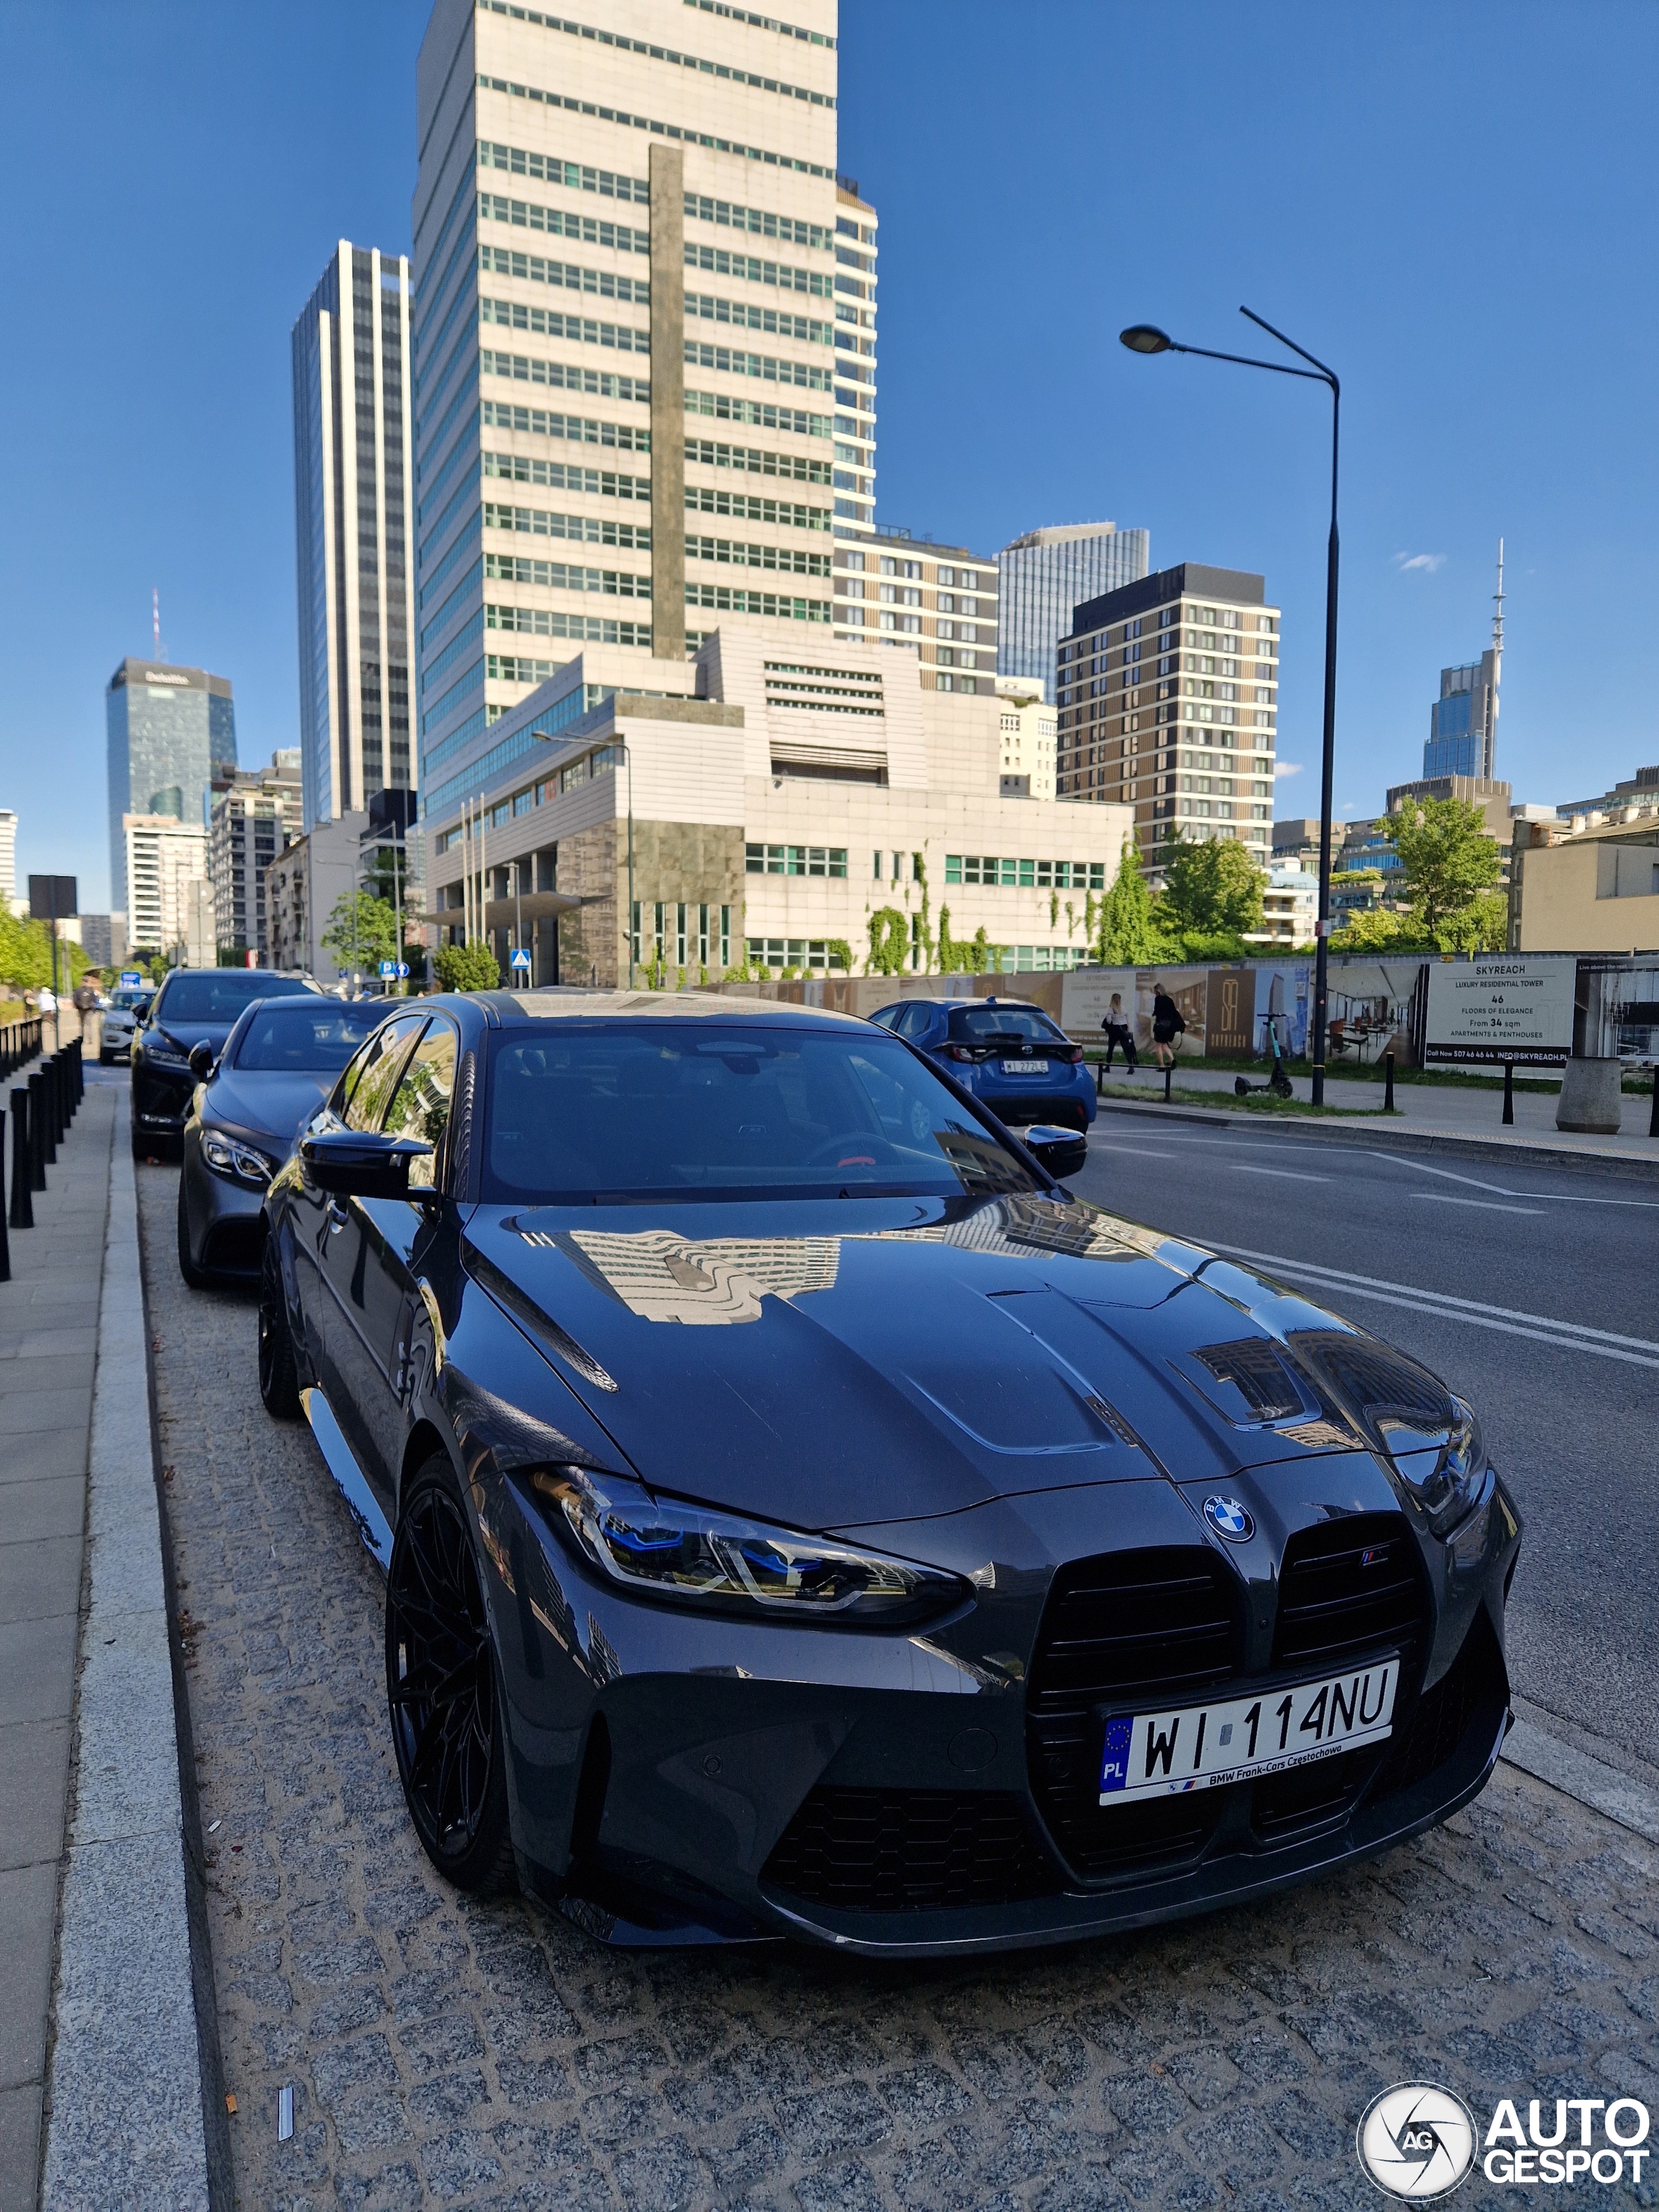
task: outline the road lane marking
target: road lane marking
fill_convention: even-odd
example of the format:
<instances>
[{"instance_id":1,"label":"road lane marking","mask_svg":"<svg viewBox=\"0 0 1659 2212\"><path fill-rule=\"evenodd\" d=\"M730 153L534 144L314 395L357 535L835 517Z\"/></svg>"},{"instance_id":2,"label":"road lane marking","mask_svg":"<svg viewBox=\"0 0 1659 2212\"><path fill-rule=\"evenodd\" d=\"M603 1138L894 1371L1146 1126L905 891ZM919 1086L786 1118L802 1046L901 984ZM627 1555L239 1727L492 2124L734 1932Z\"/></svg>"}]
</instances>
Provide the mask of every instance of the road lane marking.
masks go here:
<instances>
[{"instance_id":1,"label":"road lane marking","mask_svg":"<svg viewBox=\"0 0 1659 2212\"><path fill-rule=\"evenodd\" d=\"M1317 1290L1364 1298L1443 1318L1635 1364L1659 1370L1659 1342L1601 1330L1524 1311L1490 1305L1427 1289L1356 1274L1239 1247L1214 1243L1212 1249L1309 1281Z\"/></svg>"},{"instance_id":2,"label":"road lane marking","mask_svg":"<svg viewBox=\"0 0 1659 2212\"><path fill-rule=\"evenodd\" d=\"M1332 1179L1327 1176L1258 1166L1237 1162L1236 1171L1243 1173L1312 1182L1327 1182Z\"/></svg>"},{"instance_id":3,"label":"road lane marking","mask_svg":"<svg viewBox=\"0 0 1659 2212\"><path fill-rule=\"evenodd\" d=\"M1118 1144L1107 1145L1091 1145L1091 1151L1131 1153L1136 1156L1160 1159L1176 1158L1176 1154L1139 1146Z\"/></svg>"},{"instance_id":4,"label":"road lane marking","mask_svg":"<svg viewBox=\"0 0 1659 2212\"><path fill-rule=\"evenodd\" d=\"M1462 1198L1451 1194L1414 1192L1408 1194L1419 1200L1510 1214L1542 1215L1545 1210L1540 1206L1510 1205L1496 1201Z\"/></svg>"}]
</instances>

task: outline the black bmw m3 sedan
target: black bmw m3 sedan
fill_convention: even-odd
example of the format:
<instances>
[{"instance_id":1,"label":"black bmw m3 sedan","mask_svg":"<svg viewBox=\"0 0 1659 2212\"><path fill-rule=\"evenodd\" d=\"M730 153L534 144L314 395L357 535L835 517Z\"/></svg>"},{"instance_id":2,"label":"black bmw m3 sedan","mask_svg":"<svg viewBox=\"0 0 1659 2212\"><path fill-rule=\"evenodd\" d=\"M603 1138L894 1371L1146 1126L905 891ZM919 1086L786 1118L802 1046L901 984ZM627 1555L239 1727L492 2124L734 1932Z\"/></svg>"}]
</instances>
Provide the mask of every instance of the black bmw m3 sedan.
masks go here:
<instances>
[{"instance_id":1,"label":"black bmw m3 sedan","mask_svg":"<svg viewBox=\"0 0 1659 2212\"><path fill-rule=\"evenodd\" d=\"M1085 1140L1058 1128L1013 1135L900 1036L830 1012L688 994L556 992L435 997L393 1016L358 1050L269 1189L258 1321L259 1389L272 1414L305 1413L361 1534L385 1570L388 1723L411 1818L437 1868L464 1888L521 1881L611 1942L689 1943L791 1936L870 1955L965 1953L1064 1941L1212 1908L1294 1882L1442 1820L1484 1787L1508 1725L1503 1620L1521 1522L1470 1409L1419 1364L1267 1278L1078 1201L1065 1187Z\"/></svg>"}]
</instances>

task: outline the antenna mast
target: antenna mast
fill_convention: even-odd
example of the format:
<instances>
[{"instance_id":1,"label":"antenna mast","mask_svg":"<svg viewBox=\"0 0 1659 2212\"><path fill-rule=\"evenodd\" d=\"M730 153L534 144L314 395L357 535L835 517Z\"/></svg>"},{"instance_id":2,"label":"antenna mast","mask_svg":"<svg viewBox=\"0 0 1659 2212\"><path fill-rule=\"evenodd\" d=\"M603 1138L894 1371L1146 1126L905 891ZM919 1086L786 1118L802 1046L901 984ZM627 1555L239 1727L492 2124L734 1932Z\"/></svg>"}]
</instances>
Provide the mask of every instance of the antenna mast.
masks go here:
<instances>
[{"instance_id":1,"label":"antenna mast","mask_svg":"<svg viewBox=\"0 0 1659 2212\"><path fill-rule=\"evenodd\" d=\"M1492 677L1488 699L1486 744L1486 772L1489 780L1495 775L1496 736L1499 702L1499 685L1504 644L1504 606L1505 597L1504 587L1504 538L1499 539L1492 642Z\"/></svg>"},{"instance_id":2,"label":"antenna mast","mask_svg":"<svg viewBox=\"0 0 1659 2212\"><path fill-rule=\"evenodd\" d=\"M163 659L159 617L159 588L152 587L152 623L155 660L160 661Z\"/></svg>"}]
</instances>

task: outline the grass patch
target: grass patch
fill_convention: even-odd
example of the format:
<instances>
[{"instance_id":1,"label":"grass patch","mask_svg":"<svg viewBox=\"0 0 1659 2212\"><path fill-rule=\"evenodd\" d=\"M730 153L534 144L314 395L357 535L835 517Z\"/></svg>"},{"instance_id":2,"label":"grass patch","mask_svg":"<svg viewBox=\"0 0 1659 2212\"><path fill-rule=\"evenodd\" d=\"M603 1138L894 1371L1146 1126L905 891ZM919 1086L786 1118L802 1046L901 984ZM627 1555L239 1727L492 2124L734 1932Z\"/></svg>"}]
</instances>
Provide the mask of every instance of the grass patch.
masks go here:
<instances>
[{"instance_id":1,"label":"grass patch","mask_svg":"<svg viewBox=\"0 0 1659 2212\"><path fill-rule=\"evenodd\" d=\"M1215 1111L1243 1111L1269 1116L1383 1119L1389 1111L1383 1108L1315 1107L1309 1099L1284 1097L1270 1092L1255 1091L1243 1097L1211 1090L1197 1089L1173 1085L1169 1103L1200 1107ZM1141 1086L1108 1084L1100 1093L1101 1097L1159 1104L1165 1103L1161 1080ZM1400 1109L1392 1109L1392 1118L1401 1118Z\"/></svg>"}]
</instances>

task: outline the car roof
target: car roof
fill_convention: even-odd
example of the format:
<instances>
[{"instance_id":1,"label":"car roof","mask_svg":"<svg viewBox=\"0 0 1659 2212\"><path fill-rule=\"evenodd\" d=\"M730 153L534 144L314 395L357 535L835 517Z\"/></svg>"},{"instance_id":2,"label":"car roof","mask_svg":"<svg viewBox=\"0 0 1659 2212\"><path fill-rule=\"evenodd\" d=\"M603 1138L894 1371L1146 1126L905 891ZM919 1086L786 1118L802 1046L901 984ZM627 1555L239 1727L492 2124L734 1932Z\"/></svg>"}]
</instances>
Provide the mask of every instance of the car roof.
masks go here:
<instances>
[{"instance_id":1,"label":"car roof","mask_svg":"<svg viewBox=\"0 0 1659 2212\"><path fill-rule=\"evenodd\" d=\"M860 1018L803 1005L727 997L691 991L669 992L588 989L569 987L554 987L533 992L518 993L504 990L459 994L483 1009L493 1027L528 1027L543 1021L566 1019L691 1020L712 1018L791 1027L866 1029L868 1024Z\"/></svg>"},{"instance_id":2,"label":"car roof","mask_svg":"<svg viewBox=\"0 0 1659 2212\"><path fill-rule=\"evenodd\" d=\"M931 999L911 997L892 1001L879 1010L883 1012L918 1005L949 1012L979 1009L991 1005L999 1010L1007 1009L1042 1013L1046 1011L1036 1003L1000 994L988 997Z\"/></svg>"}]
</instances>

